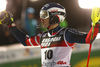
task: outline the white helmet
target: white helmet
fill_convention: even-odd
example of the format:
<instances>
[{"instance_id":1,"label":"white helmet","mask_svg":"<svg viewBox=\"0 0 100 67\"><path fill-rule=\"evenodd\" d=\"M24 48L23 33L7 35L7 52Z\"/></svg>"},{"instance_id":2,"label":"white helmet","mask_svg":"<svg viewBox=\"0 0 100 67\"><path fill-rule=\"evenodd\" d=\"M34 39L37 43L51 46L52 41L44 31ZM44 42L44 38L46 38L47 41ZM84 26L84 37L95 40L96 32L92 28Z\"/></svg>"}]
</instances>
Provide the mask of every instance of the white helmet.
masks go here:
<instances>
[{"instance_id":1,"label":"white helmet","mask_svg":"<svg viewBox=\"0 0 100 67\"><path fill-rule=\"evenodd\" d=\"M57 3L49 3L45 5L44 5L40 11L40 17L41 19L45 19L50 18L49 22L51 24L49 25L61 22L65 19L66 13L66 11L64 7Z\"/></svg>"}]
</instances>

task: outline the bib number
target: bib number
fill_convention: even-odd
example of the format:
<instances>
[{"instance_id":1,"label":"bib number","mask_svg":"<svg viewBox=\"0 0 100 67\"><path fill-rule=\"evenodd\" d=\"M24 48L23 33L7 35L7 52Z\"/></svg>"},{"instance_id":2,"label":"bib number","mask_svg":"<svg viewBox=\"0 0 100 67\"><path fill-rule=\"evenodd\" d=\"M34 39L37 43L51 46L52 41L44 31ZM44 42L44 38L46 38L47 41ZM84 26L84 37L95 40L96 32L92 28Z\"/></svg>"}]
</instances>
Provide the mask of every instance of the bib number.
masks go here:
<instances>
[{"instance_id":1,"label":"bib number","mask_svg":"<svg viewBox=\"0 0 100 67\"><path fill-rule=\"evenodd\" d=\"M48 59L52 59L53 55L53 51L51 50L47 50L44 52L45 56L45 60Z\"/></svg>"}]
</instances>

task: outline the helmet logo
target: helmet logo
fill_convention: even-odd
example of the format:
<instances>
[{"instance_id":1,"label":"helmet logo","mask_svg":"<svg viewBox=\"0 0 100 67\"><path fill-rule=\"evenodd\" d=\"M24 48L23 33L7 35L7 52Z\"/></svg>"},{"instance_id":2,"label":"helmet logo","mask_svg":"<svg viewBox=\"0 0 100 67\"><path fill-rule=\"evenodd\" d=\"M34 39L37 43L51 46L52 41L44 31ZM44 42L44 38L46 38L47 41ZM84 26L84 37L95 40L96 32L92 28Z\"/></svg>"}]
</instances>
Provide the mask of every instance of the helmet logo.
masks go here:
<instances>
[{"instance_id":1,"label":"helmet logo","mask_svg":"<svg viewBox=\"0 0 100 67\"><path fill-rule=\"evenodd\" d=\"M58 9L57 9L53 10L50 11L53 12L58 11Z\"/></svg>"}]
</instances>

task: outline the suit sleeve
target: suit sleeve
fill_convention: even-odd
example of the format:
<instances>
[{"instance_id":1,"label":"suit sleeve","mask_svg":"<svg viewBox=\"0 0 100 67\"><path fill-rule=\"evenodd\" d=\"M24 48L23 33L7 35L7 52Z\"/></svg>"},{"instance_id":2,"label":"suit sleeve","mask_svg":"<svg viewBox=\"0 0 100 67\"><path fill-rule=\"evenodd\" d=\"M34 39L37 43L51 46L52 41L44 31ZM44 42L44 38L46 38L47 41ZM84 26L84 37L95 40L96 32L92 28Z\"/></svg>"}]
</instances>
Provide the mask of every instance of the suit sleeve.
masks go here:
<instances>
[{"instance_id":1,"label":"suit sleeve","mask_svg":"<svg viewBox=\"0 0 100 67\"><path fill-rule=\"evenodd\" d=\"M92 31L92 26L90 30L88 33L82 33L74 29L70 29L66 30L65 35L66 41L68 41L70 43L85 43L89 44L90 42L91 35ZM98 26L95 26L93 39L95 39L99 30Z\"/></svg>"},{"instance_id":2,"label":"suit sleeve","mask_svg":"<svg viewBox=\"0 0 100 67\"><path fill-rule=\"evenodd\" d=\"M23 44L24 46L28 46L27 45L25 42L26 34L24 33L16 27L10 27L9 29L13 34L19 42Z\"/></svg>"},{"instance_id":3,"label":"suit sleeve","mask_svg":"<svg viewBox=\"0 0 100 67\"><path fill-rule=\"evenodd\" d=\"M16 27L11 27L9 28L12 33L13 33L17 40L25 46L39 46L39 42L41 35L41 34L36 35L38 36L34 36L30 37L20 30Z\"/></svg>"},{"instance_id":4,"label":"suit sleeve","mask_svg":"<svg viewBox=\"0 0 100 67\"><path fill-rule=\"evenodd\" d=\"M40 32L37 36L28 37L27 36L25 41L28 46L40 46L40 40L41 34Z\"/></svg>"}]
</instances>

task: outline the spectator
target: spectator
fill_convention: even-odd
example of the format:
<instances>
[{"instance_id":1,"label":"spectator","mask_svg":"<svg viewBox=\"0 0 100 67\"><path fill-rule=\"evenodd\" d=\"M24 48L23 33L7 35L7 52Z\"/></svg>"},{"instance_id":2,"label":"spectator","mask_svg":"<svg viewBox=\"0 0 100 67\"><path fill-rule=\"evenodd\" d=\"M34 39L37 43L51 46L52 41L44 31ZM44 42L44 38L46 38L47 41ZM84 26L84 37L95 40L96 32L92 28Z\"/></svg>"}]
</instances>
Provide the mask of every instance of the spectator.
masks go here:
<instances>
[{"instance_id":1,"label":"spectator","mask_svg":"<svg viewBox=\"0 0 100 67\"><path fill-rule=\"evenodd\" d=\"M35 10L35 9L31 7L29 7L29 9L28 7L26 11L25 24L26 31L29 35L30 36L35 36L37 33L36 29L37 30L36 26L37 24L37 20L35 18L35 14L34 16Z\"/></svg>"}]
</instances>

